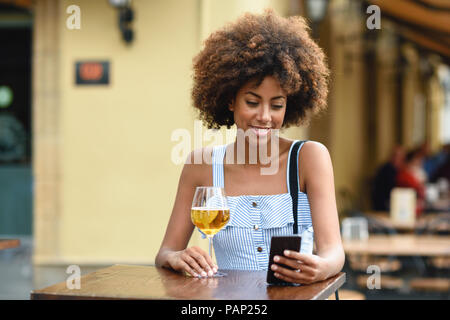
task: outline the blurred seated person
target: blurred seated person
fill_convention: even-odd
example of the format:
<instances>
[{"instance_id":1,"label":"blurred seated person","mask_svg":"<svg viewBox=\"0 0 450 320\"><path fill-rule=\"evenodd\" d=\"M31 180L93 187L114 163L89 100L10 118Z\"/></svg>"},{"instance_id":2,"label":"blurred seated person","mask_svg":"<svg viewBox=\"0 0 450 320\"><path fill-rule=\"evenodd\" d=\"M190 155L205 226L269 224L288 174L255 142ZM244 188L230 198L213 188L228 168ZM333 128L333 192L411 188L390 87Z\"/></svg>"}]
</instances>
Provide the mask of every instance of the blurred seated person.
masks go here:
<instances>
[{"instance_id":1,"label":"blurred seated person","mask_svg":"<svg viewBox=\"0 0 450 320\"><path fill-rule=\"evenodd\" d=\"M423 212L425 204L425 191L426 175L424 174L423 165L424 156L421 149L415 149L407 153L404 164L403 165L398 172L396 178L396 187L407 188L412 188L416 191L417 197L416 215L419 216Z\"/></svg>"},{"instance_id":2,"label":"blurred seated person","mask_svg":"<svg viewBox=\"0 0 450 320\"><path fill-rule=\"evenodd\" d=\"M436 183L440 185L440 198L442 199L440 203L436 208L441 211L450 212L450 196L449 187L450 179L450 155L448 155L445 162L439 167L437 169L431 178L431 182ZM444 183L444 187L442 187L442 183ZM447 149L449 146L447 144Z\"/></svg>"},{"instance_id":3,"label":"blurred seated person","mask_svg":"<svg viewBox=\"0 0 450 320\"><path fill-rule=\"evenodd\" d=\"M438 168L432 178L433 183L434 182L440 180L438 179L444 178L448 181L450 182L450 157L448 157L446 161Z\"/></svg>"},{"instance_id":4,"label":"blurred seated person","mask_svg":"<svg viewBox=\"0 0 450 320\"><path fill-rule=\"evenodd\" d=\"M400 146L396 146L393 150L390 158L388 162L379 167L379 168L374 179L372 193L372 201L373 209L377 211L388 211L390 207L390 195L391 191L396 185L396 179L398 171L402 166L404 162L405 154L404 148Z\"/></svg>"},{"instance_id":5,"label":"blurred seated person","mask_svg":"<svg viewBox=\"0 0 450 320\"><path fill-rule=\"evenodd\" d=\"M449 161L450 155L450 144L446 144L440 151L433 155L425 159L424 168L427 173L428 177L430 178L430 182L435 182L441 177L446 177L441 175L443 174L438 172L438 170L443 170L440 168L445 167L445 163ZM448 174L447 175L447 179L449 179Z\"/></svg>"},{"instance_id":6,"label":"blurred seated person","mask_svg":"<svg viewBox=\"0 0 450 320\"><path fill-rule=\"evenodd\" d=\"M421 159L420 161L420 165L412 166L413 171L414 169L415 175L419 181L425 185L428 181L429 179L429 175L425 168L425 164L427 159L431 158L431 154L429 146L429 144L425 142L423 144L413 151L414 154L417 159Z\"/></svg>"},{"instance_id":7,"label":"blurred seated person","mask_svg":"<svg viewBox=\"0 0 450 320\"><path fill-rule=\"evenodd\" d=\"M430 181L432 182L436 182L437 181L441 178L445 178L446 180L450 182L450 144L446 144L443 148L441 152L440 152L435 156L437 160L438 164L436 168L432 173L430 177Z\"/></svg>"}]
</instances>

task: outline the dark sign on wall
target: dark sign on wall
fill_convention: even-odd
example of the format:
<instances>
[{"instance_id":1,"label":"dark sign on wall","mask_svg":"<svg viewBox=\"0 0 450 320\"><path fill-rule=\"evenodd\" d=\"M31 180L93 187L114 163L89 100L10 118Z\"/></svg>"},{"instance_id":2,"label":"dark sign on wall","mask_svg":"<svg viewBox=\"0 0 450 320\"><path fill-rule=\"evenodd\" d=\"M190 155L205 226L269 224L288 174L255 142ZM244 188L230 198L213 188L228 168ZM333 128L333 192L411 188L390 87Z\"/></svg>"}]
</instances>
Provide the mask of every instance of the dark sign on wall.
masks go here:
<instances>
[{"instance_id":1,"label":"dark sign on wall","mask_svg":"<svg viewBox=\"0 0 450 320\"><path fill-rule=\"evenodd\" d=\"M109 65L110 65L109 61L87 61L83 62L76 62L76 85L88 85L109 84L109 74L110 70Z\"/></svg>"}]
</instances>

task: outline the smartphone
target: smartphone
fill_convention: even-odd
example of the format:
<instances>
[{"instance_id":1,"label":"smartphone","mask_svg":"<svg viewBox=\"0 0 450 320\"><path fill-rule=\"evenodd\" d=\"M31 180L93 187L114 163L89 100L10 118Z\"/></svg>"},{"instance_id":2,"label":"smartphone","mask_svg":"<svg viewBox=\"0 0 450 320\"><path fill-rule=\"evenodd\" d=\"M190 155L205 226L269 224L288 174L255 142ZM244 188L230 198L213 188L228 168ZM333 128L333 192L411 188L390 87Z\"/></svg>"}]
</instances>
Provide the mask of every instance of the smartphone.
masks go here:
<instances>
[{"instance_id":1,"label":"smartphone","mask_svg":"<svg viewBox=\"0 0 450 320\"><path fill-rule=\"evenodd\" d=\"M285 285L290 283L283 280L279 279L274 276L274 271L271 270L271 266L274 262L273 259L276 255L280 256L284 256L284 250L296 251L299 252L301 244L301 236L273 236L271 239L271 243L269 261L267 276L267 283L272 284L279 284L279 285L283 284ZM283 266L292 270L294 269L288 266Z\"/></svg>"}]
</instances>

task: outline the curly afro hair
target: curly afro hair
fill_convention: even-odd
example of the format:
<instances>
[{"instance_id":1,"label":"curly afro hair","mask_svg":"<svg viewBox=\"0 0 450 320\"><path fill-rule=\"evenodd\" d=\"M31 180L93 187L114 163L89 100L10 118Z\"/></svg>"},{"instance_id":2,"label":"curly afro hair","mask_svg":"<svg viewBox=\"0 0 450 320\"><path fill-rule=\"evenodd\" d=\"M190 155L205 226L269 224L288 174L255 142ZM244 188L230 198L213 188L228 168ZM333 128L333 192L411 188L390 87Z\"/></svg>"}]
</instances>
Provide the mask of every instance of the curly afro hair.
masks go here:
<instances>
[{"instance_id":1,"label":"curly afro hair","mask_svg":"<svg viewBox=\"0 0 450 320\"><path fill-rule=\"evenodd\" d=\"M235 97L239 89L250 80L256 80L257 87L268 75L275 77L287 94L287 104L285 116L282 128L287 128L293 125L300 125L309 121L310 115L315 114L326 108L328 88L329 71L324 53L312 39L308 33L310 29L303 18L299 16L284 18L279 16L271 9L266 9L263 14L256 14L246 13L233 23L229 23L209 36L204 43L204 47L193 60L194 82L192 93L193 104L200 112L200 118L207 127L217 129L225 125L229 128L234 124L233 112L228 109L228 105Z\"/></svg>"}]
</instances>

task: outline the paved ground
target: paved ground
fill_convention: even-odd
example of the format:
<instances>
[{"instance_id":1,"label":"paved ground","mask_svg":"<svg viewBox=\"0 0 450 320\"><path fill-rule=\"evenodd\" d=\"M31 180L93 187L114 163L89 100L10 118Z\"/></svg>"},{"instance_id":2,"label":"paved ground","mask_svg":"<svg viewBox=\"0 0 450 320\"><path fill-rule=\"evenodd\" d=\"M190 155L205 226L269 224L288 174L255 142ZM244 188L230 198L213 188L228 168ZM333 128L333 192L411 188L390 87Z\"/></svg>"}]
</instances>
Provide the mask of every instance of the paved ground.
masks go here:
<instances>
[{"instance_id":1,"label":"paved ground","mask_svg":"<svg viewBox=\"0 0 450 320\"><path fill-rule=\"evenodd\" d=\"M21 241L20 248L9 249L0 251L0 300L26 300L30 299L30 292L34 289L40 289L57 283L66 281L69 274L65 273L68 266L33 266L31 262L32 248L32 239L25 237L20 237ZM83 275L105 267L106 266L80 266L82 276Z\"/></svg>"}]
</instances>

